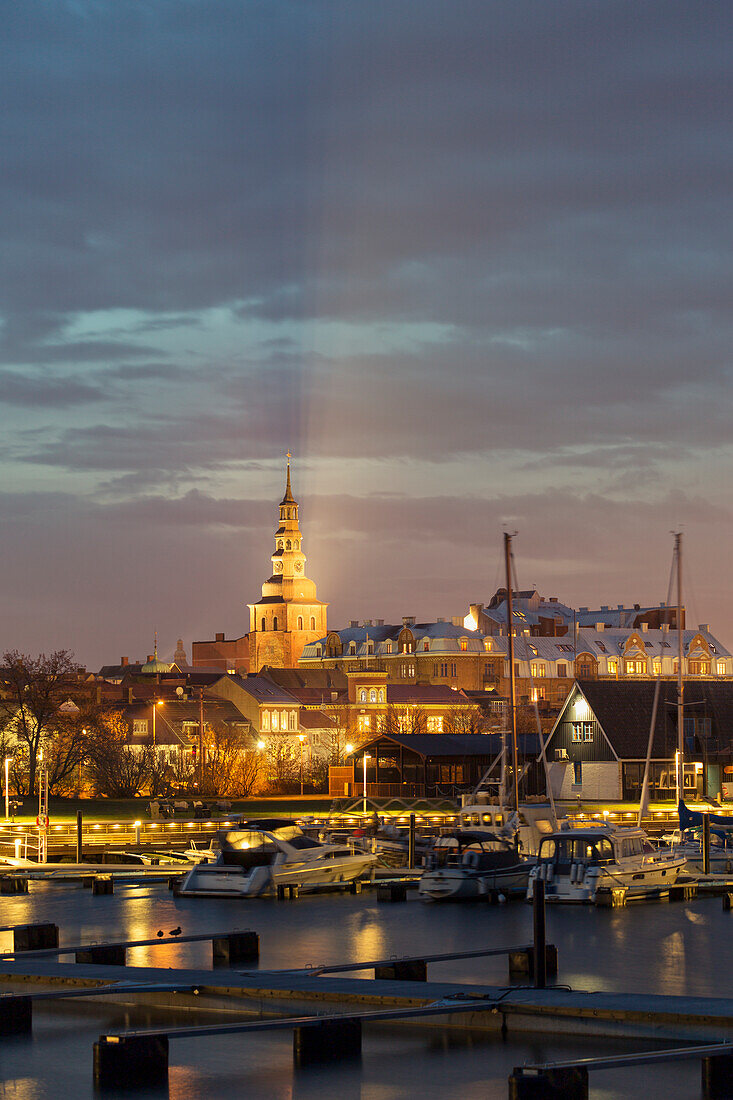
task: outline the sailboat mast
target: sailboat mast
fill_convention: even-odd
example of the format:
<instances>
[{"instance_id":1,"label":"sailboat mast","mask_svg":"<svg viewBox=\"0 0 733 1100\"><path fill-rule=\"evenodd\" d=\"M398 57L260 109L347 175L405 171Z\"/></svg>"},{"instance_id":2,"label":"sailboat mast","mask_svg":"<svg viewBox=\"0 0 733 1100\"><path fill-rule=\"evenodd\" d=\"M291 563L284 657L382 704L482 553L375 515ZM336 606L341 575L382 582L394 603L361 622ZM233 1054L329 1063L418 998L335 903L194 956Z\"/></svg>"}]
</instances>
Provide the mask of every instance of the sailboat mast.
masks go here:
<instances>
[{"instance_id":1,"label":"sailboat mast","mask_svg":"<svg viewBox=\"0 0 733 1100\"><path fill-rule=\"evenodd\" d=\"M512 536L505 531L504 541L506 580L506 593L508 646L510 678L510 703L512 746L514 801L515 811L519 811L519 783L518 770L519 766L517 742L516 697L514 652L513 602L511 568L511 544Z\"/></svg>"},{"instance_id":2,"label":"sailboat mast","mask_svg":"<svg viewBox=\"0 0 733 1100\"><path fill-rule=\"evenodd\" d=\"M684 691L683 668L683 639L682 616L682 533L675 533L675 546L677 577L677 629L678 651L677 702L677 717L678 787L678 801L684 794Z\"/></svg>"}]
</instances>

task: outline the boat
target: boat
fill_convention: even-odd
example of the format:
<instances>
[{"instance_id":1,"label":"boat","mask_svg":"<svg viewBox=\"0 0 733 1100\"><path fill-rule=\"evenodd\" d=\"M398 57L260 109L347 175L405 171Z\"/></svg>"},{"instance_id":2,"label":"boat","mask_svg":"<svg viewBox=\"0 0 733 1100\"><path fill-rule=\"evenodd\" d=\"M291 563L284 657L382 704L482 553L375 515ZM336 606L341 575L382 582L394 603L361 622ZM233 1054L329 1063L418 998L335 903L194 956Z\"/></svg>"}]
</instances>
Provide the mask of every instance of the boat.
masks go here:
<instances>
[{"instance_id":1,"label":"boat","mask_svg":"<svg viewBox=\"0 0 733 1100\"><path fill-rule=\"evenodd\" d=\"M177 890L179 896L252 897L275 893L280 886L293 886L307 890L335 884L353 882L377 862L372 853L357 852L347 845L324 843L306 835L299 825L289 819L262 819L241 822L235 827L220 830L218 836L220 851L215 863L198 863L187 874Z\"/></svg>"},{"instance_id":2,"label":"boat","mask_svg":"<svg viewBox=\"0 0 733 1100\"><path fill-rule=\"evenodd\" d=\"M502 804L490 803L483 793L478 793L472 801L461 807L458 812L458 826L464 829L485 832L515 843L523 855L536 855L542 837L552 833L556 820L554 808L548 803L528 803L520 802L519 811L513 810Z\"/></svg>"},{"instance_id":3,"label":"boat","mask_svg":"<svg viewBox=\"0 0 733 1100\"><path fill-rule=\"evenodd\" d=\"M535 880L543 880L546 902L568 902L593 903L600 888L626 887L633 889L674 885L687 860L670 848L655 849L645 831L639 827L619 828L608 825L560 830L541 840L536 865L530 870L527 899L532 900Z\"/></svg>"},{"instance_id":4,"label":"boat","mask_svg":"<svg viewBox=\"0 0 733 1100\"><path fill-rule=\"evenodd\" d=\"M506 895L526 892L532 862L522 857L515 846L504 838L485 830L456 829L436 840L432 853L428 858L428 866L421 876L418 886L418 896L424 900L476 900L498 892Z\"/></svg>"}]
</instances>

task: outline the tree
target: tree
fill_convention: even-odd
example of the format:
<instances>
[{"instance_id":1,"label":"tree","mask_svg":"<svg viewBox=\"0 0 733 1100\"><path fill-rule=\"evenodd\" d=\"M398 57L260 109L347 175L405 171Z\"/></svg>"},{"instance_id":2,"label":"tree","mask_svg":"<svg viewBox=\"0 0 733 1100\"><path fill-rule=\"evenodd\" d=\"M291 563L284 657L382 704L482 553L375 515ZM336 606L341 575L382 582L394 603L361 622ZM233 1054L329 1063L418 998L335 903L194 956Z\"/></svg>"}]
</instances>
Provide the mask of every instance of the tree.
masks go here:
<instances>
[{"instance_id":1,"label":"tree","mask_svg":"<svg viewBox=\"0 0 733 1100\"><path fill-rule=\"evenodd\" d=\"M53 789L69 776L82 760L85 752L84 716L77 706L65 711L62 705L79 686L78 667L70 651L61 650L35 657L13 650L3 653L2 692L0 699L0 721L8 747L14 748L13 774L18 794L32 794L36 787L36 779L41 753L49 770L49 787Z\"/></svg>"},{"instance_id":2,"label":"tree","mask_svg":"<svg viewBox=\"0 0 733 1100\"><path fill-rule=\"evenodd\" d=\"M335 766L341 765L347 752L346 745L356 746L361 741L366 740L366 735L359 733L355 716L350 705L335 704L324 708L324 712L332 719L333 723L329 736L328 755L328 762Z\"/></svg>"},{"instance_id":3,"label":"tree","mask_svg":"<svg viewBox=\"0 0 733 1100\"><path fill-rule=\"evenodd\" d=\"M202 794L212 794L247 797L258 783L261 767L261 757L256 751L248 751L249 737L243 728L223 722L214 722L206 726Z\"/></svg>"},{"instance_id":4,"label":"tree","mask_svg":"<svg viewBox=\"0 0 733 1100\"><path fill-rule=\"evenodd\" d=\"M423 734L427 732L427 718L425 712L420 707L410 706L399 707L389 704L386 709L379 728L379 732L388 736L400 734Z\"/></svg>"},{"instance_id":5,"label":"tree","mask_svg":"<svg viewBox=\"0 0 733 1100\"><path fill-rule=\"evenodd\" d=\"M122 711L114 710L99 714L93 726L87 744L87 759L94 787L98 794L112 798L131 798L137 796L145 789L158 786L158 779L154 749L150 746L132 747L126 744L128 733L128 724Z\"/></svg>"},{"instance_id":6,"label":"tree","mask_svg":"<svg viewBox=\"0 0 733 1100\"><path fill-rule=\"evenodd\" d=\"M450 734L466 734L473 735L486 733L489 727L489 723L486 716L478 706L454 707L445 715L443 725L443 732Z\"/></svg>"}]
</instances>

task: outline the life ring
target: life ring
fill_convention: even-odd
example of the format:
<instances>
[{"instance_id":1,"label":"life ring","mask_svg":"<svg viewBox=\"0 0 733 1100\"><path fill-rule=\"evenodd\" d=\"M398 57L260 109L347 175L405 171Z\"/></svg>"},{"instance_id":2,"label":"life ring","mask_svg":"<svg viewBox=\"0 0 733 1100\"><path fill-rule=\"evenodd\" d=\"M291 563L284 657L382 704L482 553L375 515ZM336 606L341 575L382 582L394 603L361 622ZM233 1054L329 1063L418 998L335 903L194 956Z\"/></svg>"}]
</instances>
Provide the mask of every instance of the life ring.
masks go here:
<instances>
[{"instance_id":1,"label":"life ring","mask_svg":"<svg viewBox=\"0 0 733 1100\"><path fill-rule=\"evenodd\" d=\"M36 825L40 827L48 828L49 824L49 819L48 815L38 815L36 819Z\"/></svg>"}]
</instances>

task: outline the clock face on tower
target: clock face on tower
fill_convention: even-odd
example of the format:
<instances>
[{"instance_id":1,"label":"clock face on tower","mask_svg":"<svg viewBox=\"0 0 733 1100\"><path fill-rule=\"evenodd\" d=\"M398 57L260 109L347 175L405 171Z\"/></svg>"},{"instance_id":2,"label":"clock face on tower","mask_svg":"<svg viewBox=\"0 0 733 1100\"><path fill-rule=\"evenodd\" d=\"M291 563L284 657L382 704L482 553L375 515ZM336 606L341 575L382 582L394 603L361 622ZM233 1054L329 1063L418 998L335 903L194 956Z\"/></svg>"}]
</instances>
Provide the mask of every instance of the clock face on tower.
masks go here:
<instances>
[{"instance_id":1,"label":"clock face on tower","mask_svg":"<svg viewBox=\"0 0 733 1100\"><path fill-rule=\"evenodd\" d=\"M278 561L274 563L274 569L276 573L278 573L282 572L283 568L283 566L282 562Z\"/></svg>"},{"instance_id":2,"label":"clock face on tower","mask_svg":"<svg viewBox=\"0 0 733 1100\"><path fill-rule=\"evenodd\" d=\"M303 566L301 561L295 561L294 566L295 570L298 572L302 571Z\"/></svg>"}]
</instances>

